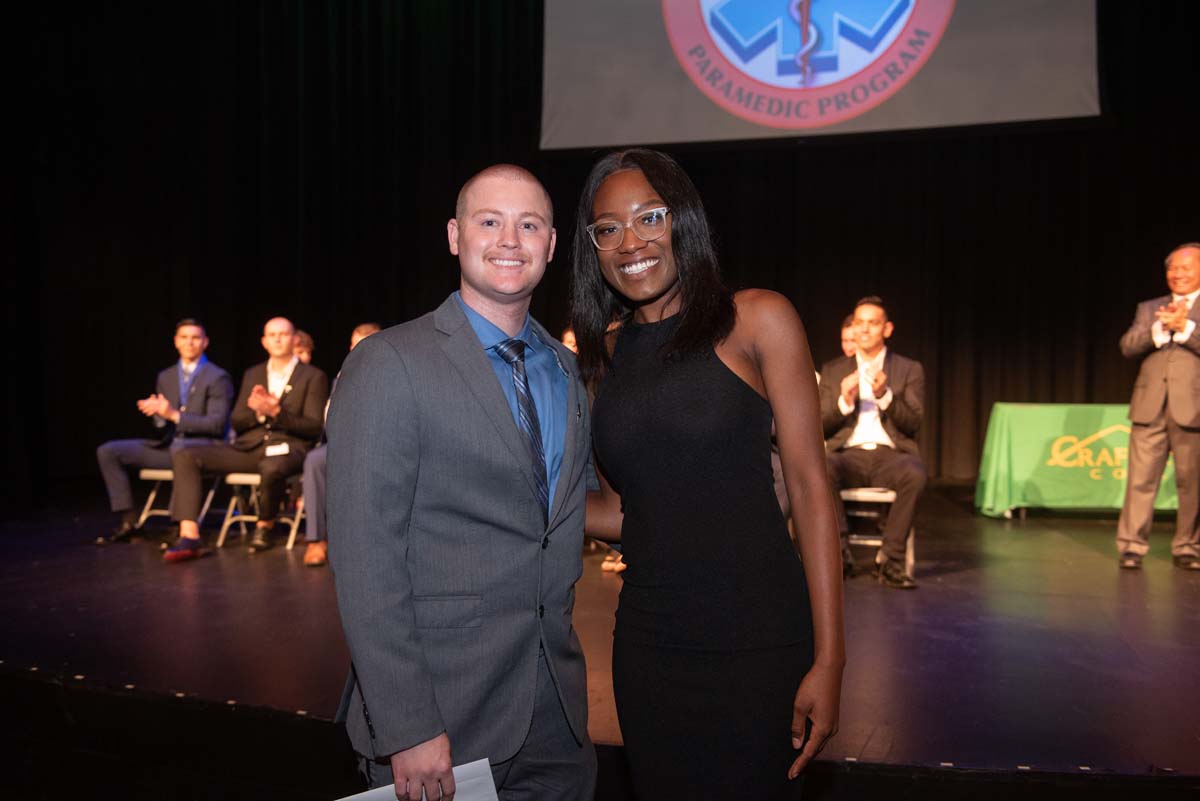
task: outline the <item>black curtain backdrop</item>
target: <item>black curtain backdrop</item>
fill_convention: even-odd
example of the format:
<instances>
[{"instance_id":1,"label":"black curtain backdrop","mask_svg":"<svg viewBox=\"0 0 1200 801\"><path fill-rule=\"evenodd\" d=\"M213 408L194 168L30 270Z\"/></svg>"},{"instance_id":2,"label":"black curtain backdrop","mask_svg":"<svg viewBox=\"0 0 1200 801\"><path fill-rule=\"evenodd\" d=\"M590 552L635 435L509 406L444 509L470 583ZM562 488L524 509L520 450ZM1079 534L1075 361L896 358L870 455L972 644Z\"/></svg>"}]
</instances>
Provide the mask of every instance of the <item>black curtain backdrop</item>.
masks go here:
<instances>
[{"instance_id":1,"label":"black curtain backdrop","mask_svg":"<svg viewBox=\"0 0 1200 801\"><path fill-rule=\"evenodd\" d=\"M599 152L539 152L542 2L309 0L302 2L39 4L28 42L33 104L18 129L29 130L29 196L14 203L18 258L5 276L5 515L46 504L56 487L80 480L98 500L102 493L93 451L103 440L148 432L133 402L151 391L156 372L173 361L173 321L193 315L208 324L211 358L235 375L264 358L258 339L265 318L283 313L316 337L316 363L332 375L340 366L353 325L369 319L392 325L430 310L456 286L456 263L446 250L445 224L461 181L489 163L514 160L541 175L558 206L560 252L533 303L534 315L556 330L565 323L571 216L585 175ZM842 138L673 148L704 196L730 283L775 289L790 297L805 320L817 362L838 354L838 325L856 297L875 292L887 298L896 327L892 347L924 362L929 379L923 446L934 477L972 480L993 402L1126 402L1135 370L1116 350L1137 301L1164 292L1162 260L1173 244L1200 238L1200 47L1200 3L1100 1L1098 21L1105 116L1097 120Z\"/></svg>"}]
</instances>

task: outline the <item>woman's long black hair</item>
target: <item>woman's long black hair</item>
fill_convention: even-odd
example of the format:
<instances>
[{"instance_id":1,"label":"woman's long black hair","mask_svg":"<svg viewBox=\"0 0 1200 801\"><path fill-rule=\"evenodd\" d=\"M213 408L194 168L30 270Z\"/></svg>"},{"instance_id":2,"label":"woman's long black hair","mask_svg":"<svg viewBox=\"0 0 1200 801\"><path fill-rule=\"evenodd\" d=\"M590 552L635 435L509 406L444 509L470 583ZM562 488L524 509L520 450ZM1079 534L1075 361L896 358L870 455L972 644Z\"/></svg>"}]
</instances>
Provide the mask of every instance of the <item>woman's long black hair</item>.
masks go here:
<instances>
[{"instance_id":1,"label":"woman's long black hair","mask_svg":"<svg viewBox=\"0 0 1200 801\"><path fill-rule=\"evenodd\" d=\"M614 319L628 320L633 307L606 283L601 272L596 251L586 229L591 222L594 198L601 184L614 173L630 169L640 171L670 209L671 245L677 270L681 305L679 325L671 340L664 346L664 357L697 351L716 344L728 336L734 326L735 312L732 294L723 284L709 225L696 187L676 161L664 153L646 149L629 149L605 155L590 171L577 207L572 266L572 326L576 334L580 367L585 381L591 384L603 376L611 360L604 336Z\"/></svg>"}]
</instances>

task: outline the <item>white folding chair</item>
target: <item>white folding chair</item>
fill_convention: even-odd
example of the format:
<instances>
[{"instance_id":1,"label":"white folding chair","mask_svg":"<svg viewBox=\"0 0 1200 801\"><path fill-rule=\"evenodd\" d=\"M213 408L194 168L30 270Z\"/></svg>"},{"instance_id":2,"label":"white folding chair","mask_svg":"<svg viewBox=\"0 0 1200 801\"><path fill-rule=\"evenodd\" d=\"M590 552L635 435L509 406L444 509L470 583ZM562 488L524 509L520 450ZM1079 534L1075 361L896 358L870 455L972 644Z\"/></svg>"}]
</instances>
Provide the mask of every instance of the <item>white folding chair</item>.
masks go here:
<instances>
[{"instance_id":1,"label":"white folding chair","mask_svg":"<svg viewBox=\"0 0 1200 801\"><path fill-rule=\"evenodd\" d=\"M153 486L143 508L136 525L140 529L149 517L163 516L170 517L170 510L166 507L155 507L154 503L162 483L167 482L173 482L174 476L172 470L147 468L139 470L139 480L154 482ZM221 482L221 478L217 477L208 491L197 522L202 523L211 506L215 494Z\"/></svg>"},{"instance_id":2,"label":"white folding chair","mask_svg":"<svg viewBox=\"0 0 1200 801\"><path fill-rule=\"evenodd\" d=\"M218 548L223 547L228 531L235 523L239 525L240 536L245 539L247 532L245 523L255 523L259 520L261 497L259 489L261 485L261 476L257 473L229 473L224 476L224 481L231 489L231 496L216 544ZM303 515L302 507L293 515L284 514L279 516L279 520L289 525L289 536L286 547L290 551L293 547ZM248 497L243 495L242 488L248 488Z\"/></svg>"},{"instance_id":3,"label":"white folding chair","mask_svg":"<svg viewBox=\"0 0 1200 801\"><path fill-rule=\"evenodd\" d=\"M876 525L873 533L857 533L852 530L847 539L851 545L878 547L875 560L877 564L884 562L882 550L883 538L879 528L880 521L885 520L890 507L896 501L896 493L891 489L871 487L857 487L840 490L840 494L848 517L873 520ZM913 577L915 558L915 526L910 528L906 542L905 569L908 576Z\"/></svg>"}]
</instances>

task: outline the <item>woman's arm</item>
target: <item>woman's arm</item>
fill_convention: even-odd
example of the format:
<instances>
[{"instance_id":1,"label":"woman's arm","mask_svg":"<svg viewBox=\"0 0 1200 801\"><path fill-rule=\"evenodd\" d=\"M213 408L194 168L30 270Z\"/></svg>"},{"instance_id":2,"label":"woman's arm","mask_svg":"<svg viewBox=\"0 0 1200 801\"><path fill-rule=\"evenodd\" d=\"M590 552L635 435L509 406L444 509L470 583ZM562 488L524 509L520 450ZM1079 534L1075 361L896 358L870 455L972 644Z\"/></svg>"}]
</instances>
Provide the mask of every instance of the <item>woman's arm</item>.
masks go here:
<instances>
[{"instance_id":1,"label":"woman's arm","mask_svg":"<svg viewBox=\"0 0 1200 801\"><path fill-rule=\"evenodd\" d=\"M585 536L612 543L620 542L623 517L620 495L609 484L601 469L597 465L596 474L600 487L600 491L588 491L586 501ZM593 456L593 464L597 463Z\"/></svg>"},{"instance_id":2,"label":"woman's arm","mask_svg":"<svg viewBox=\"0 0 1200 801\"><path fill-rule=\"evenodd\" d=\"M772 408L786 489L791 503L791 515L810 593L815 641L815 662L797 690L793 715L793 746L803 749L788 774L794 777L811 761L837 729L842 672L845 664L842 573L838 529L826 464L820 406L812 359L802 322L789 300L777 293L751 289L737 294L738 320L734 338L750 348L761 374L766 396ZM812 729L805 744L806 718L812 722Z\"/></svg>"}]
</instances>

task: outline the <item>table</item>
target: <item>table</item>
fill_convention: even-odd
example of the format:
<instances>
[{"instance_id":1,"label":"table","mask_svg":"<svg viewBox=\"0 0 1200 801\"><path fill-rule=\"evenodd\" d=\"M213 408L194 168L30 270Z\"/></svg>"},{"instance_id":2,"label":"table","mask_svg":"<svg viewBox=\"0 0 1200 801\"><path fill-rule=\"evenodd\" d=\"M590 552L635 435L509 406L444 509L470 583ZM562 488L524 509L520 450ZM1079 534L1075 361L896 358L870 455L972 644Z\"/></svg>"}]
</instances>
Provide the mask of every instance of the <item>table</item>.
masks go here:
<instances>
[{"instance_id":1,"label":"table","mask_svg":"<svg viewBox=\"0 0 1200 801\"><path fill-rule=\"evenodd\" d=\"M1000 518L1019 508L1088 509L1121 509L1126 481L1130 425L1127 405L1081 404L1036 404L996 403L992 408L976 487L975 504L982 514ZM1154 505L1157 510L1175 510L1177 506L1173 458L1169 461Z\"/></svg>"}]
</instances>

